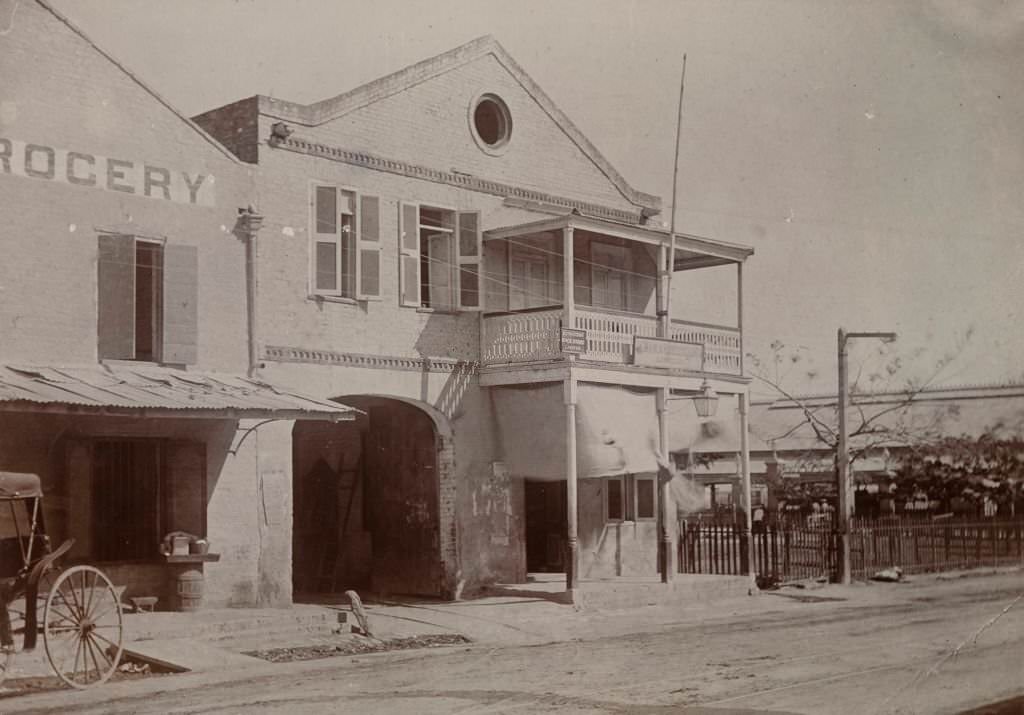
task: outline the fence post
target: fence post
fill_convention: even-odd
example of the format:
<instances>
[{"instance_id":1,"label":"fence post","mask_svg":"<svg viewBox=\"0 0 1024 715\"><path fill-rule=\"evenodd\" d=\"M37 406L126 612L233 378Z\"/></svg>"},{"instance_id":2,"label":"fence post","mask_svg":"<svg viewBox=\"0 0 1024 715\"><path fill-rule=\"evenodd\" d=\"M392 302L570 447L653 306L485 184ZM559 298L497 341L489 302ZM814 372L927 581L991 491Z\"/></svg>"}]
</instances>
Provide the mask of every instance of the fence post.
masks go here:
<instances>
[{"instance_id":1,"label":"fence post","mask_svg":"<svg viewBox=\"0 0 1024 715\"><path fill-rule=\"evenodd\" d=\"M743 575L751 572L751 555L748 542L748 535L745 528L742 528L739 543L740 570Z\"/></svg>"},{"instance_id":2,"label":"fence post","mask_svg":"<svg viewBox=\"0 0 1024 715\"><path fill-rule=\"evenodd\" d=\"M975 551L975 563L978 567L982 565L982 543L984 535L984 529L982 525L978 525L976 528Z\"/></svg>"}]
</instances>

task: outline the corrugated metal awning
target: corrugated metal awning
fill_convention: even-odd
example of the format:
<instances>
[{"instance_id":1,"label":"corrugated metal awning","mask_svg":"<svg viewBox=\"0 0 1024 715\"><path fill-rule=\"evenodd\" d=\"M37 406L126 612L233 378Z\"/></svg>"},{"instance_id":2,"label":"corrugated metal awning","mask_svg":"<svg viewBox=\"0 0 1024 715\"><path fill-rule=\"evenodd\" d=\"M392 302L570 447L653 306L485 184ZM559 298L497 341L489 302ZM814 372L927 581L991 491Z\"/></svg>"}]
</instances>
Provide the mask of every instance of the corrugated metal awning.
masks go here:
<instances>
[{"instance_id":1,"label":"corrugated metal awning","mask_svg":"<svg viewBox=\"0 0 1024 715\"><path fill-rule=\"evenodd\" d=\"M149 416L306 419L340 421L353 419L358 410L336 402L320 399L275 386L259 379L236 375L191 371L145 364L118 363L86 366L60 367L29 365L0 365L0 411L39 411L90 414L134 414Z\"/></svg>"}]
</instances>

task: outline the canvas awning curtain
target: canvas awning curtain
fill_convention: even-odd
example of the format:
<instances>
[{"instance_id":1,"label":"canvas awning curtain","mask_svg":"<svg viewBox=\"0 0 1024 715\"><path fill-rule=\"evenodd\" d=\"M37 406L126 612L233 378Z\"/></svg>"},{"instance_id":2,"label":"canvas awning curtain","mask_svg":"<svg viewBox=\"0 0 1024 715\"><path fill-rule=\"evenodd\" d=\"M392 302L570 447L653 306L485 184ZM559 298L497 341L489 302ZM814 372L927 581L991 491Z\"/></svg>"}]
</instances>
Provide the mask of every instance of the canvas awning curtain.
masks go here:
<instances>
[{"instance_id":1,"label":"canvas awning curtain","mask_svg":"<svg viewBox=\"0 0 1024 715\"><path fill-rule=\"evenodd\" d=\"M576 425L578 478L597 478L626 473L648 473L657 471L655 452L659 444L656 391L580 382L577 392ZM495 437L499 453L510 474L533 479L556 480L566 479L566 409L562 383L553 383L541 386L494 388L492 395L498 433ZM712 447L717 451L739 451L738 431L727 423L734 417L723 398L719 417L708 422L699 419L688 401L669 402L669 449L674 452Z\"/></svg>"}]
</instances>

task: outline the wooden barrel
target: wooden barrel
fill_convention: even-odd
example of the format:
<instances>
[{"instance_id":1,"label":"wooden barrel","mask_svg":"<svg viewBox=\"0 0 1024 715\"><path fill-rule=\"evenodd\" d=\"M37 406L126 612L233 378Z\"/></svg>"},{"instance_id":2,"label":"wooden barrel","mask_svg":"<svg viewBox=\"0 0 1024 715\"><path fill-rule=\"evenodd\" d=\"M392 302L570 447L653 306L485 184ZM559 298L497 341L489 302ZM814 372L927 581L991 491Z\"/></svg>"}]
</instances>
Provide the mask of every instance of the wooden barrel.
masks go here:
<instances>
[{"instance_id":1,"label":"wooden barrel","mask_svg":"<svg viewBox=\"0 0 1024 715\"><path fill-rule=\"evenodd\" d=\"M176 591L178 611L197 611L201 606L204 590L204 579L202 571L195 569L186 569L179 573L176 582Z\"/></svg>"}]
</instances>

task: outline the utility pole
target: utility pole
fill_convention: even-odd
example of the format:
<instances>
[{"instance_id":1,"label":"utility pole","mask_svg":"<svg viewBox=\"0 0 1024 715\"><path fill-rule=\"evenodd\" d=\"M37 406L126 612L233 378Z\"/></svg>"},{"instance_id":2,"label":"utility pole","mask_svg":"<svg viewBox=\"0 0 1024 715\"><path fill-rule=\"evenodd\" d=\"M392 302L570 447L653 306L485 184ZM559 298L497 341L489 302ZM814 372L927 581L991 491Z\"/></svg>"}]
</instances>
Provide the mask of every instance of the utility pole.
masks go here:
<instances>
[{"instance_id":1,"label":"utility pole","mask_svg":"<svg viewBox=\"0 0 1024 715\"><path fill-rule=\"evenodd\" d=\"M671 278L674 271L677 185L679 166L679 153L686 68L686 54L683 58L678 107L674 160L671 217L667 251L664 245L659 246L658 257L659 270L656 291L657 337L671 339ZM659 476L659 505L657 522L658 538L657 564L662 583L670 583L673 576L673 541L668 522L672 517L669 479ZM667 386L657 393L657 413L659 428L659 448L666 459L670 459L670 448L668 442L668 404L671 392Z\"/></svg>"},{"instance_id":2,"label":"utility pole","mask_svg":"<svg viewBox=\"0 0 1024 715\"><path fill-rule=\"evenodd\" d=\"M850 524L853 513L853 493L849 470L849 452L847 440L846 412L849 395L847 341L852 338L877 338L890 343L898 336L893 332L848 332L840 327L837 332L838 374L838 435L836 461L837 467L838 515L838 532L840 543L840 580L842 584L850 584L852 577L850 542Z\"/></svg>"}]
</instances>

